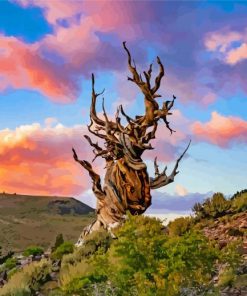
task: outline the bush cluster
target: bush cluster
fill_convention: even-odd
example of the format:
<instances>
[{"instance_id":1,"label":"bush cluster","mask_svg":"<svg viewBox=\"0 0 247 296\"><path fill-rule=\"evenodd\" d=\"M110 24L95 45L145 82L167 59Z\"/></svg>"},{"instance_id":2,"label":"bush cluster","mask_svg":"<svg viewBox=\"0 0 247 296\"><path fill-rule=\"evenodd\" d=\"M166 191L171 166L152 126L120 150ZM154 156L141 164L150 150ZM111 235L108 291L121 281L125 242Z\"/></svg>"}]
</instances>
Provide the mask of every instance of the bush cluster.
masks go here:
<instances>
[{"instance_id":1,"label":"bush cluster","mask_svg":"<svg viewBox=\"0 0 247 296\"><path fill-rule=\"evenodd\" d=\"M23 255L27 257L29 256L33 256L42 255L44 253L44 249L38 246L31 246L27 248L23 253Z\"/></svg>"},{"instance_id":2,"label":"bush cluster","mask_svg":"<svg viewBox=\"0 0 247 296\"><path fill-rule=\"evenodd\" d=\"M222 193L215 193L211 198L207 198L203 203L196 203L192 209L195 214L196 219L199 220L207 218L216 218L221 217L227 214L233 214L246 211L247 209L247 191L243 189L243 191L237 193L230 199L226 199Z\"/></svg>"},{"instance_id":3,"label":"bush cluster","mask_svg":"<svg viewBox=\"0 0 247 296\"><path fill-rule=\"evenodd\" d=\"M134 295L146 296L157 295L167 295L171 296L184 295L189 291L194 295L206 295L211 291L216 293L212 284L212 278L216 262L228 263L227 258L223 256L218 248L201 234L190 228L190 219L180 217L172 227L172 231L168 234L164 232L161 222L157 219L141 216L130 216L125 224L115 232L118 239L114 240L109 240L108 236L102 232L93 234L97 243L91 238L85 246L71 254L63 257L60 278L61 287L59 293L63 295L97 295L109 295L121 296ZM237 262L236 248L230 250L232 265ZM178 230L182 225L182 231Z\"/></svg>"},{"instance_id":4,"label":"bush cluster","mask_svg":"<svg viewBox=\"0 0 247 296\"><path fill-rule=\"evenodd\" d=\"M72 242L66 241L62 243L55 249L55 250L51 255L51 259L56 260L61 260L64 255L72 253L74 249L74 244Z\"/></svg>"}]
</instances>

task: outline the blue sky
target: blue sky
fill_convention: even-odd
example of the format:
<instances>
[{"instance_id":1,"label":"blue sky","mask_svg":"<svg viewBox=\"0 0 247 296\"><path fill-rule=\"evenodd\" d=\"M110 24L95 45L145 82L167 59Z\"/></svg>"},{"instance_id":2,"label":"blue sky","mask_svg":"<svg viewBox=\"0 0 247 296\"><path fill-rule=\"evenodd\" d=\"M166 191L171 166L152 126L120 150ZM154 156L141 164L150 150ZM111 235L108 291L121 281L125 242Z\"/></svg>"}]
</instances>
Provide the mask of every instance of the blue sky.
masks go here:
<instances>
[{"instance_id":1,"label":"blue sky","mask_svg":"<svg viewBox=\"0 0 247 296\"><path fill-rule=\"evenodd\" d=\"M0 1L0 15L1 19L0 26L0 32L7 36L14 36L20 38L26 42L31 43L36 41L40 39L45 35L52 32L52 28L46 20L43 13L42 9L38 7L28 7L24 8L20 7L17 3L8 1Z\"/></svg>"}]
</instances>

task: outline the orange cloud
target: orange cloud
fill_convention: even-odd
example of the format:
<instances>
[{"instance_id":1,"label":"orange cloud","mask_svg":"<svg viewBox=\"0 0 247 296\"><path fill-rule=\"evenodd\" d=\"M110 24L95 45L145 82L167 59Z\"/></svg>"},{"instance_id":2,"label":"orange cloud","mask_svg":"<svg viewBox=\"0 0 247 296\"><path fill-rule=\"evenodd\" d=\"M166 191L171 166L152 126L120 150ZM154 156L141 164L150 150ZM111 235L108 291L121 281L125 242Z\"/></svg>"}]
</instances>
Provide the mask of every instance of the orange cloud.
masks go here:
<instances>
[{"instance_id":1,"label":"orange cloud","mask_svg":"<svg viewBox=\"0 0 247 296\"><path fill-rule=\"evenodd\" d=\"M90 147L82 138L83 132L86 132L86 128L80 125L69 128L57 123L54 127L47 126L43 127L39 124L32 124L18 127L14 130L5 129L0 131L0 191L23 193L51 195L78 195L91 187L91 182L86 171L73 160L71 148L75 147L80 158L89 160L93 158ZM102 169L97 165L96 170Z\"/></svg>"},{"instance_id":2,"label":"orange cloud","mask_svg":"<svg viewBox=\"0 0 247 296\"><path fill-rule=\"evenodd\" d=\"M219 146L224 148L229 146L232 142L247 142L247 122L240 118L231 116L225 117L221 115L216 112L212 112L211 120L205 123L202 123L198 121L192 124L192 130L194 134L197 139L211 143Z\"/></svg>"},{"instance_id":3,"label":"orange cloud","mask_svg":"<svg viewBox=\"0 0 247 296\"><path fill-rule=\"evenodd\" d=\"M94 155L90 146L86 140L81 136L88 133L86 126L77 125L70 127L66 127L57 122L55 118L47 118L44 126L37 123L17 127L15 130L5 129L0 131L0 191L34 194L53 195L67 195L78 196L88 191L91 187L91 181L86 171L73 160L71 148L74 147L81 159L92 160ZM178 130L171 137L164 124L160 124L156 139L153 144L155 150L147 152L143 157L144 161L149 159L153 160L157 155L159 163L163 161L168 162L177 158L180 153L177 149L182 148L187 140L186 133L179 131L181 126L185 126L188 122L179 111L174 110L174 116L171 120L171 126ZM103 161L97 160L93 165L95 169L99 174L103 175Z\"/></svg>"}]
</instances>

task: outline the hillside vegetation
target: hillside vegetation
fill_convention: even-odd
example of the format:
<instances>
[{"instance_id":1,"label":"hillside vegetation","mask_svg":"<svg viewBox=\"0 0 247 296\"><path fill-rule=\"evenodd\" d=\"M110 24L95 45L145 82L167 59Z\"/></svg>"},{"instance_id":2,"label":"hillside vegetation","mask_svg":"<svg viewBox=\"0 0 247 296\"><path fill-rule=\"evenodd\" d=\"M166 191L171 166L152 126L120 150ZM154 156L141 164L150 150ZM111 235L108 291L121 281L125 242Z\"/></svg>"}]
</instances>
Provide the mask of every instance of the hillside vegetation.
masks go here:
<instances>
[{"instance_id":1,"label":"hillside vegetation","mask_svg":"<svg viewBox=\"0 0 247 296\"><path fill-rule=\"evenodd\" d=\"M75 249L71 243L64 241L58 236L50 258L29 264L19 271L12 265L8 272L8 282L0 291L0 295L10 296L15 295L23 296L30 295L69 296L83 295L150 296L154 295L167 296L247 295L247 289L246 285L247 279L246 250L244 243L247 229L246 224L246 190L229 200L225 199L222 194L215 194L203 203L194 207L195 216L176 219L164 228L160 220L143 216L129 216L125 224L114 231L117 239L112 239L109 233L102 231L93 233L88 237L83 247ZM225 244L221 245L221 239L211 236L207 229L218 231L218 236L226 234ZM232 223L234 225L233 230L229 231ZM234 222L238 219L238 225Z\"/></svg>"},{"instance_id":2,"label":"hillside vegetation","mask_svg":"<svg viewBox=\"0 0 247 296\"><path fill-rule=\"evenodd\" d=\"M84 226L92 222L94 218L94 209L73 198L65 197L53 197L31 196L12 194L0 194L0 244L4 253L10 250L17 252L23 250L30 245L39 245L45 248L49 247L50 243L54 240L57 234L62 233L67 240L76 241Z\"/></svg>"}]
</instances>

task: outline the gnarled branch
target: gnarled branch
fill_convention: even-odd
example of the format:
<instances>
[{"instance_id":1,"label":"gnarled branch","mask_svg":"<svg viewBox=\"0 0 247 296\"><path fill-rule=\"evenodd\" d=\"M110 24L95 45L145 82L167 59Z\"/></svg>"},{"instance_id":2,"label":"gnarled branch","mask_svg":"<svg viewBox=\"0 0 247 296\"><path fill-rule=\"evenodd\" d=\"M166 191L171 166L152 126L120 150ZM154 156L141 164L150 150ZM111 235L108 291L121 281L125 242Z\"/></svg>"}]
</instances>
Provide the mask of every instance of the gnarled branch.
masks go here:
<instances>
[{"instance_id":1,"label":"gnarled branch","mask_svg":"<svg viewBox=\"0 0 247 296\"><path fill-rule=\"evenodd\" d=\"M177 171L179 163L187 151L191 143L191 139L189 142L189 143L186 148L182 154L177 160L173 169L172 173L168 176L166 174L167 167L166 166L162 173L160 173L158 167L157 163L157 159L156 157L154 163L155 171L155 178L150 178L150 188L152 189L156 189L167 185L173 182L175 177L179 172L180 171Z\"/></svg>"},{"instance_id":2,"label":"gnarled branch","mask_svg":"<svg viewBox=\"0 0 247 296\"><path fill-rule=\"evenodd\" d=\"M79 160L76 152L74 148L72 148L74 160L80 164L85 169L88 171L91 178L93 182L93 186L92 189L95 195L99 200L103 200L105 198L105 194L101 187L101 181L100 177L93 169L91 164L85 160Z\"/></svg>"}]
</instances>

